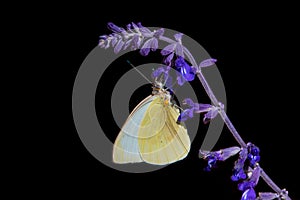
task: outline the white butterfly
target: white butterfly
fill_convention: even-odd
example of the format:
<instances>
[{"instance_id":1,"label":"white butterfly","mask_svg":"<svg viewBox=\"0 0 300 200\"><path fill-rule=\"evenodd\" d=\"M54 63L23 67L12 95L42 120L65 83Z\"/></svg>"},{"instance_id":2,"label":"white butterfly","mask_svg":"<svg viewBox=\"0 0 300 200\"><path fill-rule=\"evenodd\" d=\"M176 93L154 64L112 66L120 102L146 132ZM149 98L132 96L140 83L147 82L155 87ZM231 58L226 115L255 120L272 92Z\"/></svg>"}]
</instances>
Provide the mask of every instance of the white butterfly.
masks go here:
<instances>
[{"instance_id":1,"label":"white butterfly","mask_svg":"<svg viewBox=\"0 0 300 200\"><path fill-rule=\"evenodd\" d=\"M163 86L160 82L155 81L152 94L146 98L136 106L127 119L115 141L113 149L113 162L118 163L129 163L144 162L157 165L163 165L173 163L186 157L190 149L190 139L187 133L187 130L183 124L178 124L177 119L180 113L176 106L170 102L171 95Z\"/></svg>"}]
</instances>

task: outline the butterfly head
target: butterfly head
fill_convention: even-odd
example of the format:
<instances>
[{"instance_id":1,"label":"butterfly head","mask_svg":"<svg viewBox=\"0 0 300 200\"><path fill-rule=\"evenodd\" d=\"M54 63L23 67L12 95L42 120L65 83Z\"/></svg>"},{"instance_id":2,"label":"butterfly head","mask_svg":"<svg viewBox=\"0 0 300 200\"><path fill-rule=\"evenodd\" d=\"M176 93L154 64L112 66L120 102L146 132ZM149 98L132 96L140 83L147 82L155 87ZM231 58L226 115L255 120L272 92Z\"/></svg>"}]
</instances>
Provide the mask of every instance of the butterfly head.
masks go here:
<instances>
[{"instance_id":1,"label":"butterfly head","mask_svg":"<svg viewBox=\"0 0 300 200\"><path fill-rule=\"evenodd\" d=\"M152 93L153 95L157 95L161 97L165 105L169 105L170 103L171 97L170 92L166 89L168 88L164 88L164 85L160 82L156 80L155 80L153 84L153 89Z\"/></svg>"}]
</instances>

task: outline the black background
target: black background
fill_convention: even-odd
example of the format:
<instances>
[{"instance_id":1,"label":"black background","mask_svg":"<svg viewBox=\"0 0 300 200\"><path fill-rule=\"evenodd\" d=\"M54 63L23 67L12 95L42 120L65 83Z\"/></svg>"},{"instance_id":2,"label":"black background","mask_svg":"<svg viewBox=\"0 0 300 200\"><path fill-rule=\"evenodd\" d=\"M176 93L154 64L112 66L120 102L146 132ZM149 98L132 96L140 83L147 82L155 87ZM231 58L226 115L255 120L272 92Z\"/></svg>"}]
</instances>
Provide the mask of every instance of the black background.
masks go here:
<instances>
[{"instance_id":1,"label":"black background","mask_svg":"<svg viewBox=\"0 0 300 200\"><path fill-rule=\"evenodd\" d=\"M143 174L135 174L120 172L103 165L88 152L80 140L73 123L71 105L72 89L76 74L81 64L90 51L96 47L100 35L111 33L106 26L107 22L113 22L118 25L123 26L131 22L141 22L145 26L163 27L180 31L198 41L212 57L218 59L217 65L225 84L227 97L227 112L230 118L246 142L250 141L261 148L261 165L270 176L280 187L288 189L292 198L297 200L297 185L298 151L296 137L298 133L298 90L299 80L296 71L298 67L298 41L295 28L296 16L290 5L274 5L270 6L254 5L239 6L235 8L225 9L221 4L217 10L216 5L204 6L198 9L191 9L193 5L184 8L178 5L173 8L158 9L158 4L148 2L153 11L143 11L141 2L140 9L129 8L119 12L115 10L113 5L104 4L100 6L87 5L75 9L68 7L60 9L48 15L57 15L54 23L50 17L45 23L53 23L50 29L56 39L54 55L58 55L58 61L54 68L54 72L59 74L58 79L62 84L52 80L53 86L57 86L55 102L61 105L57 118L60 124L55 134L51 135L54 139L50 149L52 159L46 163L50 168L47 172L47 181L52 189L48 193L71 195L77 194L94 195L98 198L102 198L106 195L128 198L162 198L178 197L183 194L183 198L216 199L240 199L241 193L230 179L232 167L236 157L219 164L217 169L210 172L204 172L205 161L199 159L197 153L202 143L203 135L198 134L192 145L191 151L186 159L168 166L161 170ZM221 137L214 149L226 148L237 144L225 127ZM261 179L256 191L271 191ZM116 136L118 129L112 125L112 133ZM97 106L97 114L101 115L101 106ZM138 103L133 101L130 109Z\"/></svg>"}]
</instances>

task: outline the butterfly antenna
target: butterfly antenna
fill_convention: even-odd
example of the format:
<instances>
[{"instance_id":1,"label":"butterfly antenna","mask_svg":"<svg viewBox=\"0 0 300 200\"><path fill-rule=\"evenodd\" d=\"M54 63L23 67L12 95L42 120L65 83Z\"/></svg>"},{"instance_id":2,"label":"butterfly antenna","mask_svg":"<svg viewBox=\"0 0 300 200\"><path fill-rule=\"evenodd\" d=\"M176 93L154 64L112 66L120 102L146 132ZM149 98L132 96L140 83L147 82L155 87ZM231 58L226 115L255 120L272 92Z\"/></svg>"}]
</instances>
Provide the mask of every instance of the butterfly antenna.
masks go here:
<instances>
[{"instance_id":1,"label":"butterfly antenna","mask_svg":"<svg viewBox=\"0 0 300 200\"><path fill-rule=\"evenodd\" d=\"M167 78L165 74L163 74L164 80L163 86L164 85L165 87L168 79L168 75ZM168 87L165 88L170 89Z\"/></svg>"},{"instance_id":2,"label":"butterfly antenna","mask_svg":"<svg viewBox=\"0 0 300 200\"><path fill-rule=\"evenodd\" d=\"M163 83L163 75L160 75L160 79L159 82L162 83ZM164 87L165 84L166 83L162 84Z\"/></svg>"},{"instance_id":3,"label":"butterfly antenna","mask_svg":"<svg viewBox=\"0 0 300 200\"><path fill-rule=\"evenodd\" d=\"M136 70L148 83L152 84L152 82L139 70L128 60L127 59L127 63L132 66L132 68Z\"/></svg>"}]
</instances>

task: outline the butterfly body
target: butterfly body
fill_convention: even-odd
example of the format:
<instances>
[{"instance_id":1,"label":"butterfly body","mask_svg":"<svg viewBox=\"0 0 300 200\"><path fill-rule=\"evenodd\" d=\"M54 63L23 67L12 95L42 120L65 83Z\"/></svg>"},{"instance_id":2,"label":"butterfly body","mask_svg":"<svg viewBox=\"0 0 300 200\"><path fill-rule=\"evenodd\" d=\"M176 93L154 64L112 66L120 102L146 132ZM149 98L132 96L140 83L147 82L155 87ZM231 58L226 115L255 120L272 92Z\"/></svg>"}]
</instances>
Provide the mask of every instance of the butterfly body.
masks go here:
<instances>
[{"instance_id":1,"label":"butterfly body","mask_svg":"<svg viewBox=\"0 0 300 200\"><path fill-rule=\"evenodd\" d=\"M148 96L140 103L139 103L131 113L124 124L115 142L113 150L113 161L116 163L129 163L144 162L157 165L163 165L173 163L186 157L190 148L190 140L185 127L184 124L180 124L176 123L179 114L179 110L175 106L170 100L171 96L167 90L163 88L161 84L156 83L153 89L152 95Z\"/></svg>"}]
</instances>

